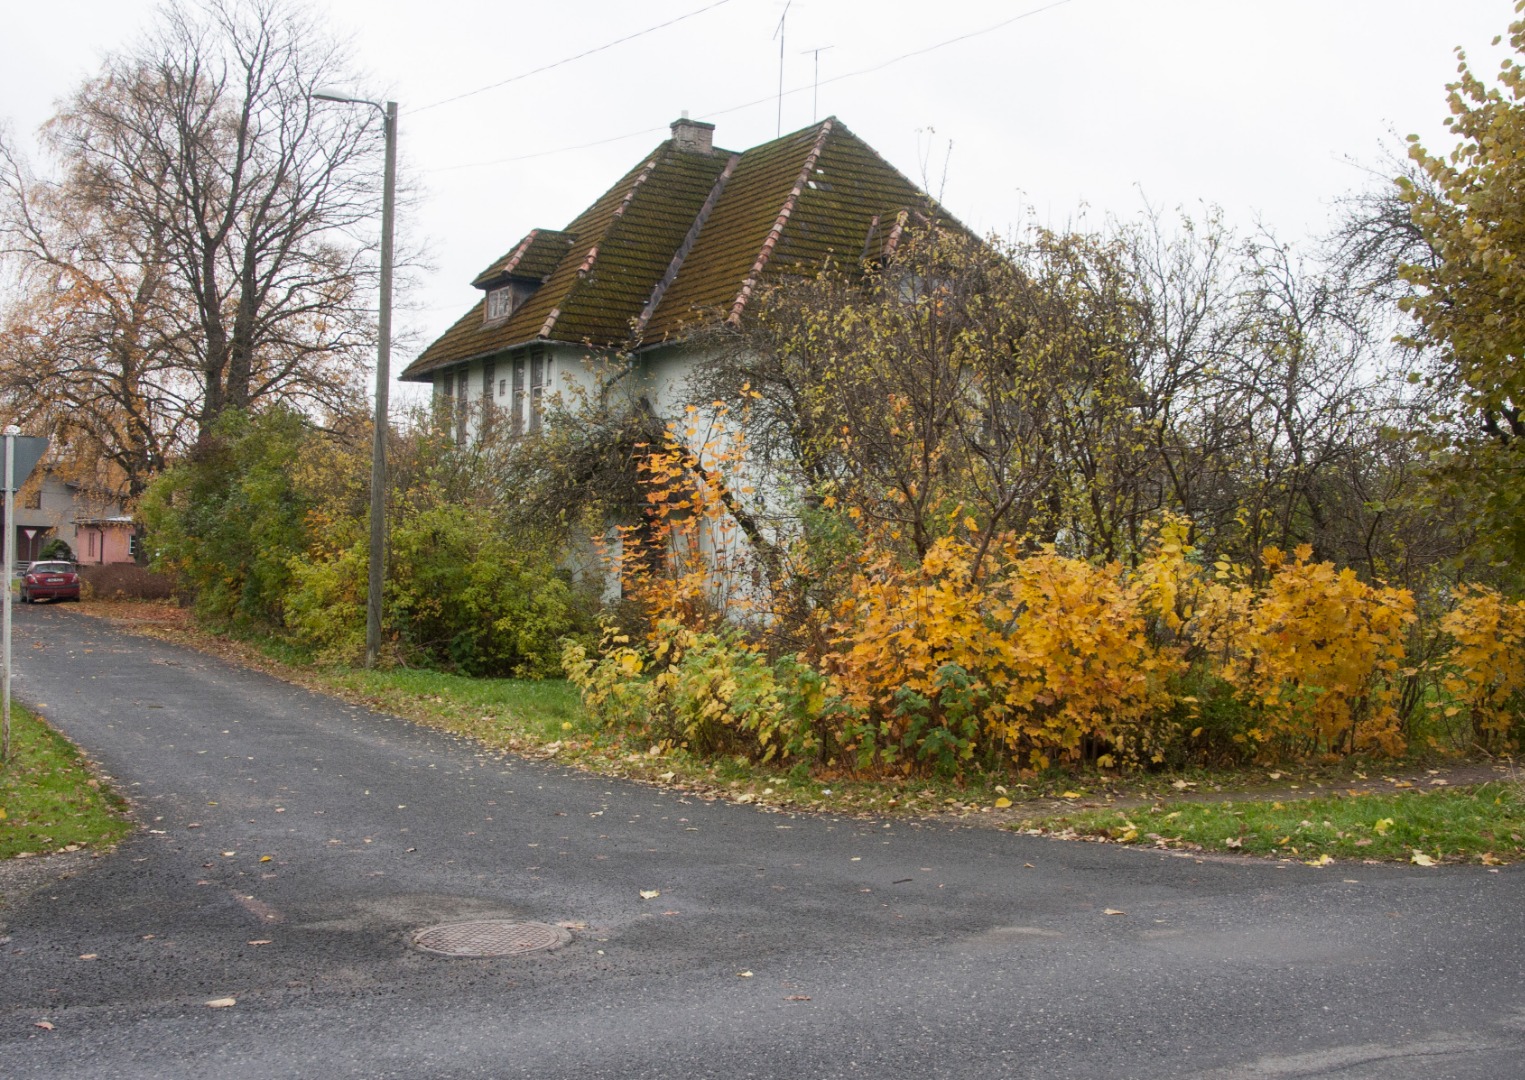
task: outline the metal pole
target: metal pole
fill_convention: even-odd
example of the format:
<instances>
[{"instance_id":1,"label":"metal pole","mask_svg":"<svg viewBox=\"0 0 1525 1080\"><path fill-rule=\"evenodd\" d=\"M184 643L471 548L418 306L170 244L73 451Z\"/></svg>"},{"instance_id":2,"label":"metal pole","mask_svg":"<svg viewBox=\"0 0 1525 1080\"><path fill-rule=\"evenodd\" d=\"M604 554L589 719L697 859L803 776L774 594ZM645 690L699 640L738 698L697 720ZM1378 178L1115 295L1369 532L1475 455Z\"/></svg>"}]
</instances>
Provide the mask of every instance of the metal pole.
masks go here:
<instances>
[{"instance_id":1,"label":"metal pole","mask_svg":"<svg viewBox=\"0 0 1525 1080\"><path fill-rule=\"evenodd\" d=\"M15 431L9 430L4 433L4 529L3 556L5 569L4 596L0 603L3 614L0 618L0 634L3 638L3 644L0 648L0 681L3 685L3 706L0 706L0 729L0 761L10 761L12 652L11 648L12 614L11 580L14 561L14 461Z\"/></svg>"},{"instance_id":2,"label":"metal pole","mask_svg":"<svg viewBox=\"0 0 1525 1080\"><path fill-rule=\"evenodd\" d=\"M388 409L393 259L393 235L397 109L396 101L387 101L384 111L385 158L380 271L381 275L371 482L370 544L365 664L369 668L375 667L380 653L382 636L382 607L385 549L386 447L388 429Z\"/></svg>"}]
</instances>

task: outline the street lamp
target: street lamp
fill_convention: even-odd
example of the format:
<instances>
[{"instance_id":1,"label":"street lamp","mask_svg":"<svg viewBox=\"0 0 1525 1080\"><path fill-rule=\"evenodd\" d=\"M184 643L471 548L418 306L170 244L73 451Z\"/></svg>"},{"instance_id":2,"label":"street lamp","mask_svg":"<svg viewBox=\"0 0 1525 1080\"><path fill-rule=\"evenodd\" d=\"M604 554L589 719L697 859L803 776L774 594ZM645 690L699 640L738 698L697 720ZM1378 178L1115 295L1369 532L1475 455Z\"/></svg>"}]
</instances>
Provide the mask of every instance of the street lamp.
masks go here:
<instances>
[{"instance_id":1,"label":"street lamp","mask_svg":"<svg viewBox=\"0 0 1525 1080\"><path fill-rule=\"evenodd\" d=\"M368 105L380 111L384 119L385 155L380 270L381 276L371 486L371 520L365 663L368 668L375 667L380 650L385 531L386 442L389 386L392 274L397 105L394 100L381 103L329 88L316 88L310 94L315 100Z\"/></svg>"}]
</instances>

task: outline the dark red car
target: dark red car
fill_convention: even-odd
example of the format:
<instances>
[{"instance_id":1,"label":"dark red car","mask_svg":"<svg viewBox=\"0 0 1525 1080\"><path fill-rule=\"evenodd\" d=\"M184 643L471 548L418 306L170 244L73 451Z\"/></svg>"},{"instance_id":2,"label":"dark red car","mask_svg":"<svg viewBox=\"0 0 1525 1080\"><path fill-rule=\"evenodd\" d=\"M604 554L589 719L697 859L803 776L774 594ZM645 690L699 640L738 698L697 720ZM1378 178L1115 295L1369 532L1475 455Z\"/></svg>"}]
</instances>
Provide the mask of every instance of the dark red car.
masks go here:
<instances>
[{"instance_id":1,"label":"dark red car","mask_svg":"<svg viewBox=\"0 0 1525 1080\"><path fill-rule=\"evenodd\" d=\"M23 603L33 603L40 599L71 600L79 601L80 597L80 584L76 566L70 561L40 561L31 563L23 576L20 591L20 598Z\"/></svg>"}]
</instances>

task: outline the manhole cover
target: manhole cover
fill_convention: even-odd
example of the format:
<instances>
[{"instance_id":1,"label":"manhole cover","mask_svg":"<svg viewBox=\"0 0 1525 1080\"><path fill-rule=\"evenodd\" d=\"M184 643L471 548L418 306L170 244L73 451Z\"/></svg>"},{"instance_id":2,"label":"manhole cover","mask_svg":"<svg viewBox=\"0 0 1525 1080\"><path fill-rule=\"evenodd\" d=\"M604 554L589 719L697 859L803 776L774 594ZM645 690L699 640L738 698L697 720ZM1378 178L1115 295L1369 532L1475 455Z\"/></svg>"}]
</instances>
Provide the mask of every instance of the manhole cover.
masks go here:
<instances>
[{"instance_id":1,"label":"manhole cover","mask_svg":"<svg viewBox=\"0 0 1525 1080\"><path fill-rule=\"evenodd\" d=\"M537 922L512 922L501 920L473 920L439 925L421 930L414 935L412 944L423 950L444 955L460 957L499 957L558 948L571 940L571 934L564 928Z\"/></svg>"}]
</instances>

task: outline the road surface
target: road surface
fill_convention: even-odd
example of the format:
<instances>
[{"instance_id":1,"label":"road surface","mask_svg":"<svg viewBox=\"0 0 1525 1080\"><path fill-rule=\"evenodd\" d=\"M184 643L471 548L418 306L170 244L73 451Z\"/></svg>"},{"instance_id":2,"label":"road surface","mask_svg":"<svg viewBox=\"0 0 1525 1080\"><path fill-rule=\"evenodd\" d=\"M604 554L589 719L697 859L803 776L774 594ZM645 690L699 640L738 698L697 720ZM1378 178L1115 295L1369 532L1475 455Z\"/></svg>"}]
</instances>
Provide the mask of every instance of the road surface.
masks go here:
<instances>
[{"instance_id":1,"label":"road surface","mask_svg":"<svg viewBox=\"0 0 1525 1080\"><path fill-rule=\"evenodd\" d=\"M15 691L79 743L132 799L144 829L112 854L57 873L0 917L0 1077L817 1078L1476 1078L1525 1077L1525 877L1519 869L1285 865L1060 842L953 824L796 815L721 803L486 752L471 743L305 691L174 645L125 635L64 605L17 609ZM559 950L493 959L442 957L413 947L413 934L430 925L481 917L566 926L572 940Z\"/></svg>"}]
</instances>

